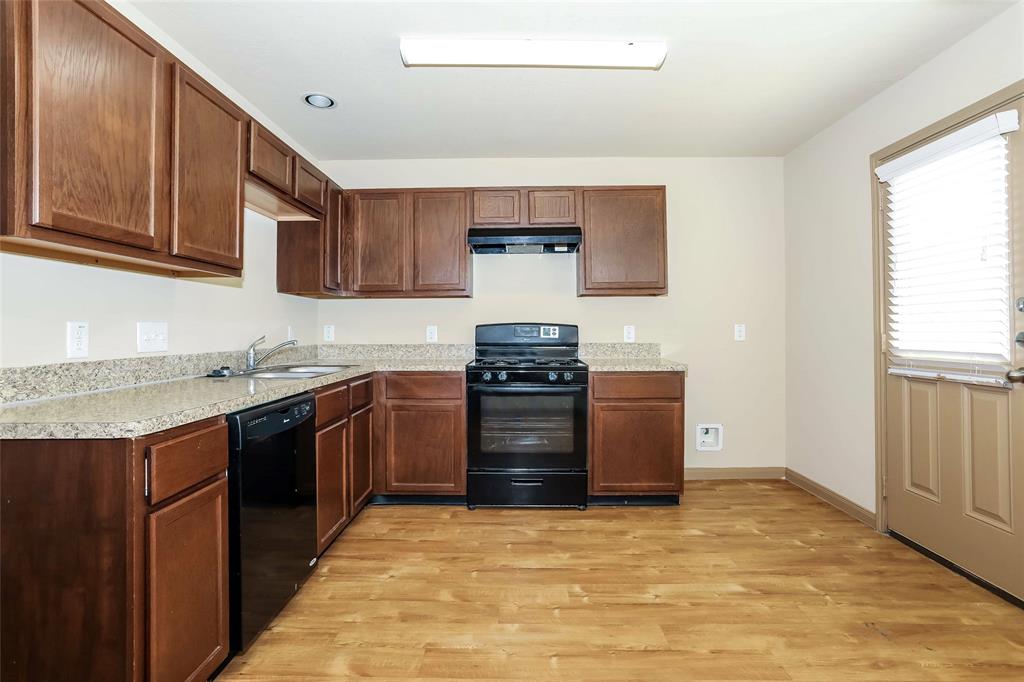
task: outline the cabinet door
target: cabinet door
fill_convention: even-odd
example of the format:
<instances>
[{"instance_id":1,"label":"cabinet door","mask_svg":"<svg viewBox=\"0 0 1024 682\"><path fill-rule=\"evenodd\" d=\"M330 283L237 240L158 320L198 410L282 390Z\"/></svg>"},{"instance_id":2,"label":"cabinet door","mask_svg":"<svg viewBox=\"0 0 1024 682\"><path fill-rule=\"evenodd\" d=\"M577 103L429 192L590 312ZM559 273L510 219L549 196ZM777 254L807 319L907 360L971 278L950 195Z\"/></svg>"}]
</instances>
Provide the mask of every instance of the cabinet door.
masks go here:
<instances>
[{"instance_id":1,"label":"cabinet door","mask_svg":"<svg viewBox=\"0 0 1024 682\"><path fill-rule=\"evenodd\" d=\"M412 209L413 279L413 289L417 291L468 292L469 268L469 249L467 239L468 220L466 191L412 191L411 195Z\"/></svg>"},{"instance_id":2,"label":"cabinet door","mask_svg":"<svg viewBox=\"0 0 1024 682\"><path fill-rule=\"evenodd\" d=\"M405 196L403 192L369 193L356 193L353 198L353 215L351 260L352 274L352 289L356 292L368 292L399 293L405 291L406 261L406 211Z\"/></svg>"},{"instance_id":3,"label":"cabinet door","mask_svg":"<svg viewBox=\"0 0 1024 682\"><path fill-rule=\"evenodd\" d=\"M175 65L173 148L171 253L234 268L242 268L242 248L246 141L245 136L246 117L242 111L210 86L181 66Z\"/></svg>"},{"instance_id":4,"label":"cabinet door","mask_svg":"<svg viewBox=\"0 0 1024 682\"><path fill-rule=\"evenodd\" d=\"M353 414L350 420L350 460L351 516L354 517L366 504L372 495L372 419L373 409L371 404L360 411Z\"/></svg>"},{"instance_id":5,"label":"cabinet door","mask_svg":"<svg viewBox=\"0 0 1024 682\"><path fill-rule=\"evenodd\" d=\"M33 37L30 45L32 141L34 159L32 224L151 250L167 250L168 205L169 61L158 45L102 3L67 2L33 2Z\"/></svg>"},{"instance_id":6,"label":"cabinet door","mask_svg":"<svg viewBox=\"0 0 1024 682\"><path fill-rule=\"evenodd\" d=\"M572 225L576 223L576 194L574 189L560 189L556 190L528 190L528 222L532 225L548 225L565 224Z\"/></svg>"},{"instance_id":7,"label":"cabinet door","mask_svg":"<svg viewBox=\"0 0 1024 682\"><path fill-rule=\"evenodd\" d=\"M300 157L296 157L295 171L294 196L302 202L322 213L326 207L328 183L326 176L304 159Z\"/></svg>"},{"instance_id":8,"label":"cabinet door","mask_svg":"<svg viewBox=\"0 0 1024 682\"><path fill-rule=\"evenodd\" d=\"M497 190L474 190L473 195L473 225L503 225L520 223L520 215L521 193L519 189L501 189Z\"/></svg>"},{"instance_id":9,"label":"cabinet door","mask_svg":"<svg viewBox=\"0 0 1024 682\"><path fill-rule=\"evenodd\" d=\"M587 189L583 193L583 267L580 293L604 295L659 294L667 293L667 257L664 189L627 189Z\"/></svg>"},{"instance_id":10,"label":"cabinet door","mask_svg":"<svg viewBox=\"0 0 1024 682\"><path fill-rule=\"evenodd\" d=\"M340 291L344 289L342 277L343 273L343 263L344 205L343 194L340 189L332 188L330 192L328 208L324 233L324 287L331 290Z\"/></svg>"},{"instance_id":11,"label":"cabinet door","mask_svg":"<svg viewBox=\"0 0 1024 682\"><path fill-rule=\"evenodd\" d=\"M317 519L318 553L322 553L349 520L349 506L346 474L348 447L348 419L316 433L316 468L317 490L316 497Z\"/></svg>"},{"instance_id":12,"label":"cabinet door","mask_svg":"<svg viewBox=\"0 0 1024 682\"><path fill-rule=\"evenodd\" d=\"M248 171L286 194L293 195L295 176L294 170L296 155L289 147L255 121L250 122Z\"/></svg>"},{"instance_id":13,"label":"cabinet door","mask_svg":"<svg viewBox=\"0 0 1024 682\"><path fill-rule=\"evenodd\" d=\"M206 680L228 654L228 487L223 478L149 515L147 524L148 538L148 636L147 657L150 682L179 682L183 680Z\"/></svg>"},{"instance_id":14,"label":"cabinet door","mask_svg":"<svg viewBox=\"0 0 1024 682\"><path fill-rule=\"evenodd\" d=\"M619 402L613 403L592 403L591 488L593 492L648 493L675 493L681 491L683 456L683 404L676 402Z\"/></svg>"},{"instance_id":15,"label":"cabinet door","mask_svg":"<svg viewBox=\"0 0 1024 682\"><path fill-rule=\"evenodd\" d=\"M462 402L389 400L386 407L386 478L388 492L406 492L463 494L465 490L465 454L464 407Z\"/></svg>"}]
</instances>

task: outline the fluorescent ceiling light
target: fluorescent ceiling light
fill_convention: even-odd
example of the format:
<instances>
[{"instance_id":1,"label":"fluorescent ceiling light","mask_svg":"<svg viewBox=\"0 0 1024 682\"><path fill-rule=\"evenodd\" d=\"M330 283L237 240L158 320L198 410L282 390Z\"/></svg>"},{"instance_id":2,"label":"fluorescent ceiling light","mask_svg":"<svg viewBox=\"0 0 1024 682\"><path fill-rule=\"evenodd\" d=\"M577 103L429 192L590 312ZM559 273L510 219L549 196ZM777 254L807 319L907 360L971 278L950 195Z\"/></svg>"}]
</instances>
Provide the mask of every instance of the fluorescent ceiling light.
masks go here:
<instances>
[{"instance_id":1,"label":"fluorescent ceiling light","mask_svg":"<svg viewBox=\"0 0 1024 682\"><path fill-rule=\"evenodd\" d=\"M549 40L513 39L484 39L402 38L399 45L405 66L505 66L538 67L657 69L663 64L667 50L665 42Z\"/></svg>"}]
</instances>

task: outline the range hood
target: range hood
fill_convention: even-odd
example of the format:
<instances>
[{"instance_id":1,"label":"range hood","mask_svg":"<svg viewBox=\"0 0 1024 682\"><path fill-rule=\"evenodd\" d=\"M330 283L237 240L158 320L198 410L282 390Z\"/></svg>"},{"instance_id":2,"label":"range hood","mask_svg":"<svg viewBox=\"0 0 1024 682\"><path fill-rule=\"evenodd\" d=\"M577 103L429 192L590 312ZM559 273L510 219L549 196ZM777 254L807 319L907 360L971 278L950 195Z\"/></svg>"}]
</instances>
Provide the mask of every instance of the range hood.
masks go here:
<instances>
[{"instance_id":1,"label":"range hood","mask_svg":"<svg viewBox=\"0 0 1024 682\"><path fill-rule=\"evenodd\" d=\"M553 253L573 253L577 251L582 240L582 229L577 226L551 227L470 227L468 233L468 242L473 252L483 254L530 254Z\"/></svg>"}]
</instances>

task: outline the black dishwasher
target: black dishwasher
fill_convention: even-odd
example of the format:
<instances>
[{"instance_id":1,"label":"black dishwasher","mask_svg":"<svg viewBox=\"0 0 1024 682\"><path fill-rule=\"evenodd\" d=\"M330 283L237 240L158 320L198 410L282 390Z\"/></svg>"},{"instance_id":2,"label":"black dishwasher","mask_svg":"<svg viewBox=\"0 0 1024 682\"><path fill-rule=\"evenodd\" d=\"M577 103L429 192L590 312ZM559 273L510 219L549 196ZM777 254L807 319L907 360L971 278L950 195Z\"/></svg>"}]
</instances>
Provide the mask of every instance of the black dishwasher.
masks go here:
<instances>
[{"instance_id":1,"label":"black dishwasher","mask_svg":"<svg viewBox=\"0 0 1024 682\"><path fill-rule=\"evenodd\" d=\"M284 606L311 572L317 556L315 454L315 400L313 394L307 393L228 415L230 435L229 488L230 643L232 652L243 651Z\"/></svg>"}]
</instances>

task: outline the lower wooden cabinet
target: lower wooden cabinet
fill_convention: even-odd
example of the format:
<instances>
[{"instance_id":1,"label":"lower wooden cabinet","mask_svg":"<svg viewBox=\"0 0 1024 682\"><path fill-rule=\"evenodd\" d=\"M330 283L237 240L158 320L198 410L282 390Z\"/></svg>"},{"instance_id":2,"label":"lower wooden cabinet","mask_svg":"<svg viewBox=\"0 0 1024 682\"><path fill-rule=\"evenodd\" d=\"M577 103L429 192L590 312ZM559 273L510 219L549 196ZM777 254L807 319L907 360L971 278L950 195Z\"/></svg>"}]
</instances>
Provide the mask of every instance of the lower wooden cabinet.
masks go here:
<instances>
[{"instance_id":1,"label":"lower wooden cabinet","mask_svg":"<svg viewBox=\"0 0 1024 682\"><path fill-rule=\"evenodd\" d=\"M362 409L353 413L350 419L349 478L351 488L350 493L350 514L353 518L369 501L373 493L372 458L373 454L372 447L373 437L372 426L373 409L372 405L368 405Z\"/></svg>"},{"instance_id":2,"label":"lower wooden cabinet","mask_svg":"<svg viewBox=\"0 0 1024 682\"><path fill-rule=\"evenodd\" d=\"M351 517L348 496L348 438L349 420L345 419L317 432L316 439L316 467L317 489L316 499L317 519L318 553L322 553L349 521Z\"/></svg>"},{"instance_id":3,"label":"lower wooden cabinet","mask_svg":"<svg viewBox=\"0 0 1024 682\"><path fill-rule=\"evenodd\" d=\"M683 424L683 375L675 373L599 373L591 377L590 430L590 485L592 494L676 494L682 490L684 435Z\"/></svg>"},{"instance_id":4,"label":"lower wooden cabinet","mask_svg":"<svg viewBox=\"0 0 1024 682\"><path fill-rule=\"evenodd\" d=\"M206 680L227 656L228 647L228 488L224 477L147 516L147 621L147 667L149 682L179 682L183 680Z\"/></svg>"},{"instance_id":5,"label":"lower wooden cabinet","mask_svg":"<svg viewBox=\"0 0 1024 682\"><path fill-rule=\"evenodd\" d=\"M464 373L388 373L384 380L383 438L384 450L382 461L384 490L388 493L446 494L461 495L465 493L466 462L465 399Z\"/></svg>"}]
</instances>

